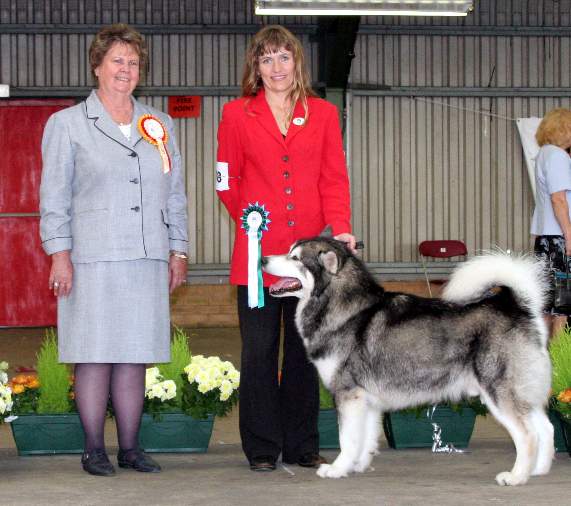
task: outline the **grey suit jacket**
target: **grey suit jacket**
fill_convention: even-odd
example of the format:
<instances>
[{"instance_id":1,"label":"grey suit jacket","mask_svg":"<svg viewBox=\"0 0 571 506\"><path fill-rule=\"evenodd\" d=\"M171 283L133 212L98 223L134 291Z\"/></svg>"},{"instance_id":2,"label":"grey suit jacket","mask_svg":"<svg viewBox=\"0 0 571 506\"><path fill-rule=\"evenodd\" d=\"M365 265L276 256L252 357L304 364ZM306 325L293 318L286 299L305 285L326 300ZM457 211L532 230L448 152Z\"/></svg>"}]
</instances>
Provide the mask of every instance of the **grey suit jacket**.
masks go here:
<instances>
[{"instance_id":1,"label":"grey suit jacket","mask_svg":"<svg viewBox=\"0 0 571 506\"><path fill-rule=\"evenodd\" d=\"M52 115L46 124L42 142L43 169L40 190L40 233L44 249L48 255L64 250L71 250L72 261L76 263L125 260L145 258L168 260L169 250L186 252L188 243L186 195L180 153L176 143L172 119L168 115L134 100L134 111L130 142L125 137L106 111L94 90L86 101ZM158 148L141 137L136 122L144 113L157 116L168 129L167 149L171 159L172 170L164 175Z\"/></svg>"}]
</instances>

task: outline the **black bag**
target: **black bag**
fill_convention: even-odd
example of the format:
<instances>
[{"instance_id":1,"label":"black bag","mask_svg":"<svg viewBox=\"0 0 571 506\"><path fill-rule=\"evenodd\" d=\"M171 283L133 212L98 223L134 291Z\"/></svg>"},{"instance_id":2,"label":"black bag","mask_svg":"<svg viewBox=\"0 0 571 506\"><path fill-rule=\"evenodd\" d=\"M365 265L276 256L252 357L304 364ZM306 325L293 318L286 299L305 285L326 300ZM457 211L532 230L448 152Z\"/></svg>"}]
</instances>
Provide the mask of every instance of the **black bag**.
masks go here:
<instances>
[{"instance_id":1,"label":"black bag","mask_svg":"<svg viewBox=\"0 0 571 506\"><path fill-rule=\"evenodd\" d=\"M556 273L555 281L554 302L554 311L557 313L571 315L571 279L569 271L569 264L567 256L564 256L566 271L565 273Z\"/></svg>"}]
</instances>

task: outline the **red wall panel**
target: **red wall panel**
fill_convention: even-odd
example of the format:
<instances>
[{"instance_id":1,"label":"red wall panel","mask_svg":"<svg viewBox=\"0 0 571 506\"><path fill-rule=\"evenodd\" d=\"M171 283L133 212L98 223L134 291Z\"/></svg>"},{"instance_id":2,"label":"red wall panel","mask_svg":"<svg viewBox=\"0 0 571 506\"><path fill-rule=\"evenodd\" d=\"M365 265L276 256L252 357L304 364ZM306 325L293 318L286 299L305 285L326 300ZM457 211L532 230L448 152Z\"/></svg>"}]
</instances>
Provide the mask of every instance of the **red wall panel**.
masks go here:
<instances>
[{"instance_id":1,"label":"red wall panel","mask_svg":"<svg viewBox=\"0 0 571 506\"><path fill-rule=\"evenodd\" d=\"M52 292L48 288L48 279L51 262L48 256L43 252L39 235L39 217L28 217L6 218L0 218L0 233L2 237L0 244L0 257L2 261L0 281L0 293L4 302L0 305L0 326L47 326L56 324L56 300Z\"/></svg>"},{"instance_id":2,"label":"red wall panel","mask_svg":"<svg viewBox=\"0 0 571 506\"><path fill-rule=\"evenodd\" d=\"M54 325L56 321L56 300L48 288L50 261L43 251L39 235L39 188L41 176L41 140L45 124L50 115L59 110L74 104L73 100L0 100L0 146L2 154L0 158L0 326L33 326Z\"/></svg>"}]
</instances>

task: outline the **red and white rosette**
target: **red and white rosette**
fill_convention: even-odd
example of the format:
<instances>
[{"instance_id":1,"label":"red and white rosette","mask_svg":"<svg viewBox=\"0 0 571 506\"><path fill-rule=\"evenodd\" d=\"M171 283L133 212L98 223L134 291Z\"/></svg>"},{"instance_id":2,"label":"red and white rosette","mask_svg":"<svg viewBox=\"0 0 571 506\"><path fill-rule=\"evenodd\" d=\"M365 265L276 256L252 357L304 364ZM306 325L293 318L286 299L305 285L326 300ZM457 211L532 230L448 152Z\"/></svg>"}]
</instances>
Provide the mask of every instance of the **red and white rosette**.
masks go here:
<instances>
[{"instance_id":1,"label":"red and white rosette","mask_svg":"<svg viewBox=\"0 0 571 506\"><path fill-rule=\"evenodd\" d=\"M155 116L147 114L140 117L138 121L138 129L144 139L148 142L156 146L161 157L163 173L168 173L171 169L171 161L166 146L168 138L167 130L161 121Z\"/></svg>"}]
</instances>

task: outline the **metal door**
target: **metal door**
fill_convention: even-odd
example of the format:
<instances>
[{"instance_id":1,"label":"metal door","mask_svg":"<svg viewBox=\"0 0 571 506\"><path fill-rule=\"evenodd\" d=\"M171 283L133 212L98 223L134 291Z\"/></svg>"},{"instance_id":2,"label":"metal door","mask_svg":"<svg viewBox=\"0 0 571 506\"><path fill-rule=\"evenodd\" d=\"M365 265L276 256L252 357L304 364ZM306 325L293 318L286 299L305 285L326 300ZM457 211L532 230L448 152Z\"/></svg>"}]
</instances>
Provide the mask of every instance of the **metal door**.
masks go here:
<instances>
[{"instance_id":1,"label":"metal door","mask_svg":"<svg viewBox=\"0 0 571 506\"><path fill-rule=\"evenodd\" d=\"M56 321L56 302L52 293L48 290L49 258L42 250L39 235L39 188L41 176L41 138L46 121L52 113L74 104L73 100L0 100L0 131L2 136L0 155L0 326L16 327L54 325Z\"/></svg>"}]
</instances>

